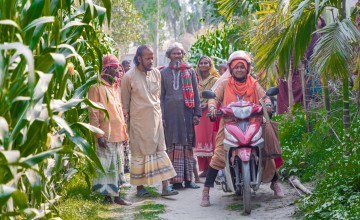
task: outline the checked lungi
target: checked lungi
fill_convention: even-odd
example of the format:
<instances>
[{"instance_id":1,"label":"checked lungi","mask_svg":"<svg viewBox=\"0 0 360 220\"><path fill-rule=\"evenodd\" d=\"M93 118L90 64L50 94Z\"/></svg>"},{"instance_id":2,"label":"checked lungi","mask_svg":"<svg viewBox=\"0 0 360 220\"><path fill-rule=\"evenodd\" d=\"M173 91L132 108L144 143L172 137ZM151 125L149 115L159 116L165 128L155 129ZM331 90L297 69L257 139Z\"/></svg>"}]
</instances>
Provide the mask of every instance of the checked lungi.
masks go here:
<instances>
[{"instance_id":1,"label":"checked lungi","mask_svg":"<svg viewBox=\"0 0 360 220\"><path fill-rule=\"evenodd\" d=\"M193 169L193 150L191 146L185 146L174 144L172 145L167 147L167 149L168 155L170 159L177 174L174 178L171 179L170 183L172 184L177 183L181 183L185 181L192 181Z\"/></svg>"}]
</instances>

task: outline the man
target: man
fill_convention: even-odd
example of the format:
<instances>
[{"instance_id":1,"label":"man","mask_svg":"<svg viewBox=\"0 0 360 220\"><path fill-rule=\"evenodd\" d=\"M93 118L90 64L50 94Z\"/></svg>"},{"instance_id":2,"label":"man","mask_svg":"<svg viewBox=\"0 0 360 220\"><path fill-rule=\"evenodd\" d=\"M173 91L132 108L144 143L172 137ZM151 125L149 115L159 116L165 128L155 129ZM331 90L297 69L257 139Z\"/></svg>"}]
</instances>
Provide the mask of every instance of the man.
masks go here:
<instances>
[{"instance_id":1,"label":"man","mask_svg":"<svg viewBox=\"0 0 360 220\"><path fill-rule=\"evenodd\" d=\"M98 85L94 85L90 87L88 96L90 100L102 104L108 112L109 116L109 120L105 118L105 114L101 111L90 108L90 124L103 130L105 134L95 134L96 140L96 151L99 158L105 171L105 174L100 171L97 172L97 176L93 178L93 184L92 191L100 194L105 195L105 202L110 204L114 203L122 205L130 205L131 203L121 199L119 195L120 185L123 180L121 180L122 169L123 169L121 154L121 144L128 139L126 131L126 126L123 115L120 97L120 91L118 87L118 81L121 74L120 72L118 59L113 55L107 55L103 57L103 67L101 77L102 84ZM114 200L110 197L113 196Z\"/></svg>"},{"instance_id":2,"label":"man","mask_svg":"<svg viewBox=\"0 0 360 220\"><path fill-rule=\"evenodd\" d=\"M129 173L130 169L130 161L129 157L130 155L130 151L128 142L124 142L124 171L125 173ZM130 71L131 65L129 60L123 60L122 62L122 66L126 74L126 71L127 73L129 69ZM127 132L129 132L129 126L127 123Z\"/></svg>"},{"instance_id":3,"label":"man","mask_svg":"<svg viewBox=\"0 0 360 220\"><path fill-rule=\"evenodd\" d=\"M122 63L122 65L125 71L125 73L129 71L127 70L130 70L131 66L130 61L126 60L123 60Z\"/></svg>"},{"instance_id":4,"label":"man","mask_svg":"<svg viewBox=\"0 0 360 220\"><path fill-rule=\"evenodd\" d=\"M129 71L124 77L121 83L123 110L125 116L129 118L130 128L130 145L131 155L130 178L130 183L137 186L137 197L147 197L152 195L145 189L143 185L150 185L154 183L162 181L162 196L169 196L179 194L169 186L167 180L175 176L175 171L167 154L164 136L164 132L162 122L162 116L160 104L161 77L160 73L156 68L152 68L154 57L152 49L148 45L143 45L138 47L134 60L136 66Z\"/></svg>"},{"instance_id":5,"label":"man","mask_svg":"<svg viewBox=\"0 0 360 220\"><path fill-rule=\"evenodd\" d=\"M165 130L165 137L168 154L174 166L177 176L171 180L174 189L182 188L185 181L185 188L200 188L192 181L193 165L193 147L195 147L195 136L194 125L199 124L199 118L202 114L198 89L198 84L195 71L189 66L183 62L185 51L183 47L180 43L173 43L166 52L166 56L171 60L169 66L161 71L162 78L161 79L162 84L161 89L161 104L163 115L163 119Z\"/></svg>"},{"instance_id":6,"label":"man","mask_svg":"<svg viewBox=\"0 0 360 220\"><path fill-rule=\"evenodd\" d=\"M220 75L223 75L227 70L227 64L226 63L222 63L218 65L218 71Z\"/></svg>"}]
</instances>

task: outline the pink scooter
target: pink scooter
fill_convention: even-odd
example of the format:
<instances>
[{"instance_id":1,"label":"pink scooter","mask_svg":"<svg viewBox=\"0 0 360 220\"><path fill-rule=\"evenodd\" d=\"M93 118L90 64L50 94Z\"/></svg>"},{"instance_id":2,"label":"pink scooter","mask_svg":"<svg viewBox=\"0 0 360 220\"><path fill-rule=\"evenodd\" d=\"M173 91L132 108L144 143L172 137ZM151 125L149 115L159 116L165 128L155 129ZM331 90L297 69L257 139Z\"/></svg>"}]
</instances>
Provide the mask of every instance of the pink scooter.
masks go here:
<instances>
[{"instance_id":1,"label":"pink scooter","mask_svg":"<svg viewBox=\"0 0 360 220\"><path fill-rule=\"evenodd\" d=\"M244 212L250 214L251 212L251 188L256 192L259 188L261 183L262 171L262 151L264 140L262 137L263 135L261 124L263 115L269 119L269 117L265 107L264 100L265 96L258 101L262 104L259 105L242 100L238 96L238 101L230 103L227 107L221 107L217 114L219 116L233 119L229 122L226 122L224 129L225 137L224 142L226 168L225 166L225 180L222 187L225 192L234 192L238 195L243 195L243 202ZM202 96L207 99L216 99L214 91L203 91ZM277 94L279 90L275 87L269 89L266 93L267 96L273 96Z\"/></svg>"}]
</instances>

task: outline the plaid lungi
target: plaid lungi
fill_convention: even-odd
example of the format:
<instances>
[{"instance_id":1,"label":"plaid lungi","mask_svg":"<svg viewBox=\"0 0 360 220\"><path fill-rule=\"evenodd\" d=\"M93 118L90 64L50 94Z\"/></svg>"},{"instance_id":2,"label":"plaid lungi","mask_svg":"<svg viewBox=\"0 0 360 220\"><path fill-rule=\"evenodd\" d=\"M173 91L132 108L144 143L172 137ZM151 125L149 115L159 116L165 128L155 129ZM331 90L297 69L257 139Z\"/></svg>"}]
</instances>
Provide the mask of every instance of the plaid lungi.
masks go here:
<instances>
[{"instance_id":1,"label":"plaid lungi","mask_svg":"<svg viewBox=\"0 0 360 220\"><path fill-rule=\"evenodd\" d=\"M96 152L99 159L105 171L105 174L98 170L97 169L97 174L93 179L93 185L92 190L94 193L98 193L104 195L115 196L119 196L119 192L120 186L125 180L123 169L123 147L121 143L115 142L107 142L107 148L100 147L96 142Z\"/></svg>"},{"instance_id":2,"label":"plaid lungi","mask_svg":"<svg viewBox=\"0 0 360 220\"><path fill-rule=\"evenodd\" d=\"M172 145L167 147L167 151L170 159L177 174L174 178L172 178L170 182L173 184L176 183L181 183L185 181L192 181L193 169L193 151L192 147L187 145L184 146L180 145L174 144Z\"/></svg>"}]
</instances>

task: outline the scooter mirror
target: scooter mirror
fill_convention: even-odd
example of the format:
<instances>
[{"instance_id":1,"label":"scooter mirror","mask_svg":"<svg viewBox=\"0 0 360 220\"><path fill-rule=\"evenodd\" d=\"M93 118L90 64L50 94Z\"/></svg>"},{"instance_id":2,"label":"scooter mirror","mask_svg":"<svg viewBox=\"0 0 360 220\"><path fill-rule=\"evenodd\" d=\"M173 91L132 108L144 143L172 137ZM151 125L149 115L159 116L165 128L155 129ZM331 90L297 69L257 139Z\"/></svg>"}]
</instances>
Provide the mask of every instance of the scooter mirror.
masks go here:
<instances>
[{"instance_id":1,"label":"scooter mirror","mask_svg":"<svg viewBox=\"0 0 360 220\"><path fill-rule=\"evenodd\" d=\"M206 99L214 99L216 96L214 92L210 90L204 90L202 93L202 97Z\"/></svg>"},{"instance_id":2,"label":"scooter mirror","mask_svg":"<svg viewBox=\"0 0 360 220\"><path fill-rule=\"evenodd\" d=\"M279 92L279 91L278 87L273 87L269 88L266 92L266 95L269 96L274 96L278 94Z\"/></svg>"}]
</instances>

